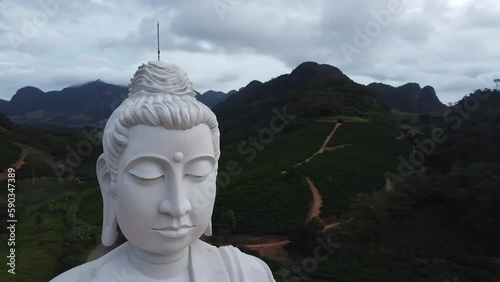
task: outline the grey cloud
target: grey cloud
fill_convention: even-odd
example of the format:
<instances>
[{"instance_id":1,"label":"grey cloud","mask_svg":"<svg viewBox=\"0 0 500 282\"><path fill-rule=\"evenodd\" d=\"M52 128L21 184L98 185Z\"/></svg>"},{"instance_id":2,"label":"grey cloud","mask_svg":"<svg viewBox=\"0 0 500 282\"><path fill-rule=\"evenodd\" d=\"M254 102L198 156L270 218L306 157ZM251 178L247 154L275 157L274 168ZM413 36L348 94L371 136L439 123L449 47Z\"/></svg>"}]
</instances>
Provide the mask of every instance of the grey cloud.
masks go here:
<instances>
[{"instance_id":1,"label":"grey cloud","mask_svg":"<svg viewBox=\"0 0 500 282\"><path fill-rule=\"evenodd\" d=\"M70 0L47 24L38 36L20 45L20 57L10 49L6 34L22 30L22 19L33 17L38 0L3 2L0 15L0 61L12 62L15 56L23 67L36 66L35 73L28 75L43 87L60 87L79 78L127 81L137 64L156 55L156 22L161 21L161 43L163 58L174 62L182 61L197 85L201 88L219 90L242 87L252 79L267 80L289 70L308 60L335 65L348 75L383 82L416 82L422 85L431 84L445 101L457 100L467 93L472 92L480 75L493 72L500 62L496 29L500 23L500 6L496 0L466 1L460 6L455 1L403 0L403 8L400 13L392 15L389 23L348 61L339 46L344 43L355 46L356 29L363 30L376 20L376 14L386 11L390 0L376 1L305 0L287 1L242 0L220 15L213 4L219 1L230 3L225 0L176 0L170 1L156 0L136 1L88 0L82 1ZM0 93L25 86L28 82L25 74L0 68ZM102 67L109 67L108 74Z\"/></svg>"}]
</instances>

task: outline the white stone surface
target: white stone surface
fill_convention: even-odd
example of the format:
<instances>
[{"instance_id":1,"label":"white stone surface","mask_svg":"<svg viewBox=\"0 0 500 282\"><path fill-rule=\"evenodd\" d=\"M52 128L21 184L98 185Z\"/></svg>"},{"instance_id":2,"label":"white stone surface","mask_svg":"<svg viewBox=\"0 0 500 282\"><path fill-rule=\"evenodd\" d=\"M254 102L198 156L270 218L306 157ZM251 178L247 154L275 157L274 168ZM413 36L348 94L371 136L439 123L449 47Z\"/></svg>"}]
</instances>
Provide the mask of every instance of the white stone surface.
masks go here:
<instances>
[{"instance_id":1,"label":"white stone surface","mask_svg":"<svg viewBox=\"0 0 500 282\"><path fill-rule=\"evenodd\" d=\"M115 243L118 225L129 241L100 258L72 269L54 278L53 282L82 281L119 282L123 281L216 282L259 282L274 281L268 266L258 258L243 253L231 246L217 248L199 240L202 234L211 235L211 218L215 201L217 166L219 155L219 132L215 115L205 106L196 100L192 85L184 72L177 66L160 62L150 62L140 67L131 81L129 97L111 116L105 128L103 139L104 154L99 157L96 168L104 203L102 242L108 247Z\"/></svg>"}]
</instances>

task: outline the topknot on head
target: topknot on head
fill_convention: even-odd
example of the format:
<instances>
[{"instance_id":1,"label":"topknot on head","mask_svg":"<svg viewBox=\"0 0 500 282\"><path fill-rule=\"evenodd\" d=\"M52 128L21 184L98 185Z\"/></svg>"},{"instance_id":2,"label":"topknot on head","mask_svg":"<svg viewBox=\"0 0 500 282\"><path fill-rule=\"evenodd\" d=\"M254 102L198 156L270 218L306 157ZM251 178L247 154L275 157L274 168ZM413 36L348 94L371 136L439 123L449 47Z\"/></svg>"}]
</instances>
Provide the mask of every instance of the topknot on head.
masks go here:
<instances>
[{"instance_id":1,"label":"topknot on head","mask_svg":"<svg viewBox=\"0 0 500 282\"><path fill-rule=\"evenodd\" d=\"M131 80L129 87L129 97L141 95L171 95L182 96L186 95L195 97L196 95L191 82L184 71L176 65L158 61L151 61L146 64L142 64L138 69Z\"/></svg>"}]
</instances>

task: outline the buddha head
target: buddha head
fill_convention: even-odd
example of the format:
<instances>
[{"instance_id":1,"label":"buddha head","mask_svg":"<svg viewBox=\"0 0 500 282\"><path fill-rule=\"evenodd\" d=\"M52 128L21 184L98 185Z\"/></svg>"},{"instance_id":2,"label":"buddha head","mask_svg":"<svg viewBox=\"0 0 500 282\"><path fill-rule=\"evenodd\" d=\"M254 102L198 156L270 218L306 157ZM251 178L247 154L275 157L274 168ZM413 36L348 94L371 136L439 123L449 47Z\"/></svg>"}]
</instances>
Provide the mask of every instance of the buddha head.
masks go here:
<instances>
[{"instance_id":1,"label":"buddha head","mask_svg":"<svg viewBox=\"0 0 500 282\"><path fill-rule=\"evenodd\" d=\"M207 107L195 99L195 93L186 74L176 65L159 62L151 62L138 68L129 86L129 96L112 114L105 127L103 137L103 153L98 159L96 169L103 200L103 220L102 243L106 246L110 246L115 242L118 226L131 244L142 250L160 254L181 251L204 235L211 235L211 218L215 199L217 166L220 154L218 125L215 114Z\"/></svg>"}]
</instances>

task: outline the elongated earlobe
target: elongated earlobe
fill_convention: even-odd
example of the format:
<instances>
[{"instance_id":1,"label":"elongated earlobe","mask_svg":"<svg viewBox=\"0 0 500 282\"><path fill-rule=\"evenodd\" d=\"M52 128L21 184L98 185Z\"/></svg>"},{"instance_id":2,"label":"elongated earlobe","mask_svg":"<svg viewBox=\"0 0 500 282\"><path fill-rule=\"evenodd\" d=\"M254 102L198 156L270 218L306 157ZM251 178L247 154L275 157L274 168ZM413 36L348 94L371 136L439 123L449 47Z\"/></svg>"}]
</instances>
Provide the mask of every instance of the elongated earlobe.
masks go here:
<instances>
[{"instance_id":1,"label":"elongated earlobe","mask_svg":"<svg viewBox=\"0 0 500 282\"><path fill-rule=\"evenodd\" d=\"M210 222L207 228L204 233L205 236L212 236L212 222Z\"/></svg>"},{"instance_id":2,"label":"elongated earlobe","mask_svg":"<svg viewBox=\"0 0 500 282\"><path fill-rule=\"evenodd\" d=\"M103 227L101 238L101 241L104 246L108 247L112 246L115 242L117 237L117 232L116 228L108 227Z\"/></svg>"},{"instance_id":3,"label":"elongated earlobe","mask_svg":"<svg viewBox=\"0 0 500 282\"><path fill-rule=\"evenodd\" d=\"M96 171L101 192L103 200L103 223L101 239L103 246L111 246L115 243L117 236L116 202L116 197L113 192L112 187L111 174L108 169L103 155L101 155L98 160L96 167Z\"/></svg>"}]
</instances>

